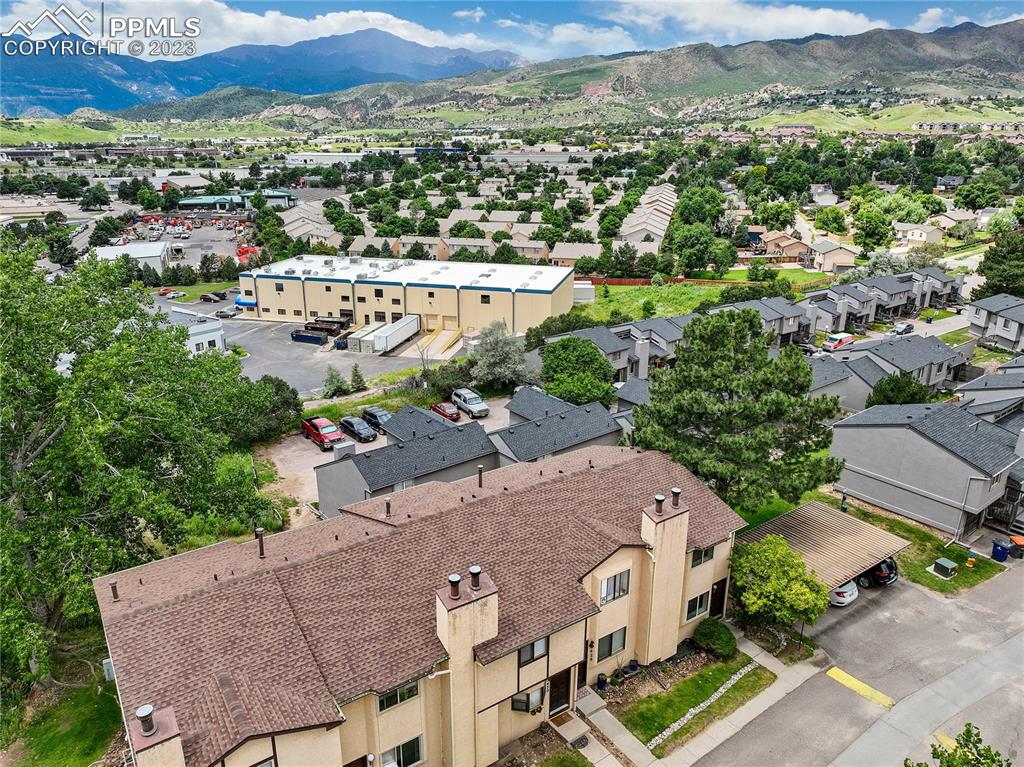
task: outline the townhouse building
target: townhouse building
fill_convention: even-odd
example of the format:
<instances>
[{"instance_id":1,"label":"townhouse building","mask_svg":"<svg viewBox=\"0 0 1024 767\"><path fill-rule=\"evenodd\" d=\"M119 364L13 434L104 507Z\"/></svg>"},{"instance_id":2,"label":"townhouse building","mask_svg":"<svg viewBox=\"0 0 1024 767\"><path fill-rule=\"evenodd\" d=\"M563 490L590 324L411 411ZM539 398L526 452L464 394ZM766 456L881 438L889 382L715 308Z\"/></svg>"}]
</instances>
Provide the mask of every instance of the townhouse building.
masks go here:
<instances>
[{"instance_id":1,"label":"townhouse building","mask_svg":"<svg viewBox=\"0 0 1024 767\"><path fill-rule=\"evenodd\" d=\"M99 578L94 584L134 763L139 767L329 767L380 764L389 767L484 767L497 761L509 745L557 713L571 712L579 689L632 660L646 665L671 656L705 616L724 613L734 534L745 522L686 470L663 454L616 447L596 447L534 463L517 464L451 483L432 483L346 506L336 519L239 544L224 542Z\"/></svg>"},{"instance_id":2,"label":"townhouse building","mask_svg":"<svg viewBox=\"0 0 1024 767\"><path fill-rule=\"evenodd\" d=\"M952 388L959 377L960 371L966 364L966 358L936 337L924 337L913 334L882 339L871 339L858 342L834 352L831 357L840 362L852 361L868 357L887 375L909 374L933 391L942 388Z\"/></svg>"},{"instance_id":3,"label":"townhouse building","mask_svg":"<svg viewBox=\"0 0 1024 767\"><path fill-rule=\"evenodd\" d=\"M972 334L985 339L992 344L1011 351L1018 352L1024 350L1024 299L1007 294L997 294L973 302L968 306L969 329Z\"/></svg>"}]
</instances>

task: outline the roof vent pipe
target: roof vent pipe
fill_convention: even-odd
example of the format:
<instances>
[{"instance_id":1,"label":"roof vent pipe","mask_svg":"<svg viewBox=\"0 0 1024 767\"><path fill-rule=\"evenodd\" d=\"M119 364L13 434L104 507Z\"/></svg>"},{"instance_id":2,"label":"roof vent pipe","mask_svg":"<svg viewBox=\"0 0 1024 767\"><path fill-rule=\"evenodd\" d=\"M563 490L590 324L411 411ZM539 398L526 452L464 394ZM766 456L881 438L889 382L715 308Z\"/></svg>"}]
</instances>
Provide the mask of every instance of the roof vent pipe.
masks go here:
<instances>
[{"instance_id":1,"label":"roof vent pipe","mask_svg":"<svg viewBox=\"0 0 1024 767\"><path fill-rule=\"evenodd\" d=\"M478 487L483 488L483 479L484 467L481 463L477 465L478 483Z\"/></svg>"},{"instance_id":2,"label":"roof vent pipe","mask_svg":"<svg viewBox=\"0 0 1024 767\"><path fill-rule=\"evenodd\" d=\"M478 565L474 565L469 568L471 582L470 589L476 591L480 590L480 575L483 569Z\"/></svg>"},{"instance_id":3,"label":"roof vent pipe","mask_svg":"<svg viewBox=\"0 0 1024 767\"><path fill-rule=\"evenodd\" d=\"M257 528L255 532L258 543L259 549L259 558L261 559L265 558L264 539L264 528L260 527L261 528Z\"/></svg>"},{"instance_id":4,"label":"roof vent pipe","mask_svg":"<svg viewBox=\"0 0 1024 767\"><path fill-rule=\"evenodd\" d=\"M664 495L658 494L655 497L655 512L658 516L663 514L663 504L665 500Z\"/></svg>"},{"instance_id":5,"label":"roof vent pipe","mask_svg":"<svg viewBox=\"0 0 1024 767\"><path fill-rule=\"evenodd\" d=\"M118 592L117 579L109 581L112 597L113 602L119 602L119 594Z\"/></svg>"},{"instance_id":6,"label":"roof vent pipe","mask_svg":"<svg viewBox=\"0 0 1024 767\"><path fill-rule=\"evenodd\" d=\"M157 730L157 726L153 718L154 708L152 704L144 704L137 709L135 713L141 725L141 734L148 737L154 734Z\"/></svg>"},{"instance_id":7,"label":"roof vent pipe","mask_svg":"<svg viewBox=\"0 0 1024 767\"><path fill-rule=\"evenodd\" d=\"M673 487L671 490L672 498L672 508L679 508L680 504L681 488L677 487Z\"/></svg>"},{"instance_id":8,"label":"roof vent pipe","mask_svg":"<svg viewBox=\"0 0 1024 767\"><path fill-rule=\"evenodd\" d=\"M385 518L390 519L392 514L391 509L391 497L387 496L385 499Z\"/></svg>"},{"instance_id":9,"label":"roof vent pipe","mask_svg":"<svg viewBox=\"0 0 1024 767\"><path fill-rule=\"evenodd\" d=\"M460 599L460 589L461 575L454 573L449 575L448 579L451 599L456 600Z\"/></svg>"}]
</instances>

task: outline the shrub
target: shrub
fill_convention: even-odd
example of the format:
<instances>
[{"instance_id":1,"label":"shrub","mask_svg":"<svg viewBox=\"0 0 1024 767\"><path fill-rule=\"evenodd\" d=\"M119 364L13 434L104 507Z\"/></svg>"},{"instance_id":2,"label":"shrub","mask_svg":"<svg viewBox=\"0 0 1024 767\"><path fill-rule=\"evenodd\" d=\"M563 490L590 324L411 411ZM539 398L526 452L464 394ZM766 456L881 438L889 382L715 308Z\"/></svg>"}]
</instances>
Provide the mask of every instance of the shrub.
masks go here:
<instances>
[{"instance_id":1,"label":"shrub","mask_svg":"<svg viewBox=\"0 0 1024 767\"><path fill-rule=\"evenodd\" d=\"M694 643L702 649L720 658L729 658L735 654L737 647L735 637L726 625L715 618L707 618L698 625L693 636Z\"/></svg>"}]
</instances>

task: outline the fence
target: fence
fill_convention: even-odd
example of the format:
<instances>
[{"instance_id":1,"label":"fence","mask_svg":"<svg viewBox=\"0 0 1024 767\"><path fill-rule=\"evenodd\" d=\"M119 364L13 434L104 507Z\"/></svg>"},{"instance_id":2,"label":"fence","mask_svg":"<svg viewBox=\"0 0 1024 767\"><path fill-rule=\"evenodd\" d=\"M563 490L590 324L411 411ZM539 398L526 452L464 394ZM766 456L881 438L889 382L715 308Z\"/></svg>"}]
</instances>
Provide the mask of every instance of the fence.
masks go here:
<instances>
[{"instance_id":1,"label":"fence","mask_svg":"<svg viewBox=\"0 0 1024 767\"><path fill-rule=\"evenodd\" d=\"M728 287L726 286L748 286L765 284L760 282L731 280L715 280L679 277L665 278L665 284L675 284L682 283L696 285ZM606 284L610 286L648 286L652 284L651 278L606 278L598 276L584 276L578 275L574 278L579 281L588 281L595 285Z\"/></svg>"}]
</instances>

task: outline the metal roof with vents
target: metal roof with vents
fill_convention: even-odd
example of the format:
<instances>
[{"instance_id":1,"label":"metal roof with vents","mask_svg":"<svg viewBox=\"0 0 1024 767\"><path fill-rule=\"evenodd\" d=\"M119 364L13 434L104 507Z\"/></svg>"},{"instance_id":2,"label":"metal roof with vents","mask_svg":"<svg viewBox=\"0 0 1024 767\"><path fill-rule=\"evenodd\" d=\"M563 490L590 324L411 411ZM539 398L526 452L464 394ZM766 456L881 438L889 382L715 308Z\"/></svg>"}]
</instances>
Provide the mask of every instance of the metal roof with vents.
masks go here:
<instances>
[{"instance_id":1,"label":"metal roof with vents","mask_svg":"<svg viewBox=\"0 0 1024 767\"><path fill-rule=\"evenodd\" d=\"M754 543L771 534L783 536L793 550L801 554L807 566L831 589L843 584L885 559L910 546L910 542L825 504L813 501L801 505L759 526L738 535L737 540L743 543Z\"/></svg>"}]
</instances>

